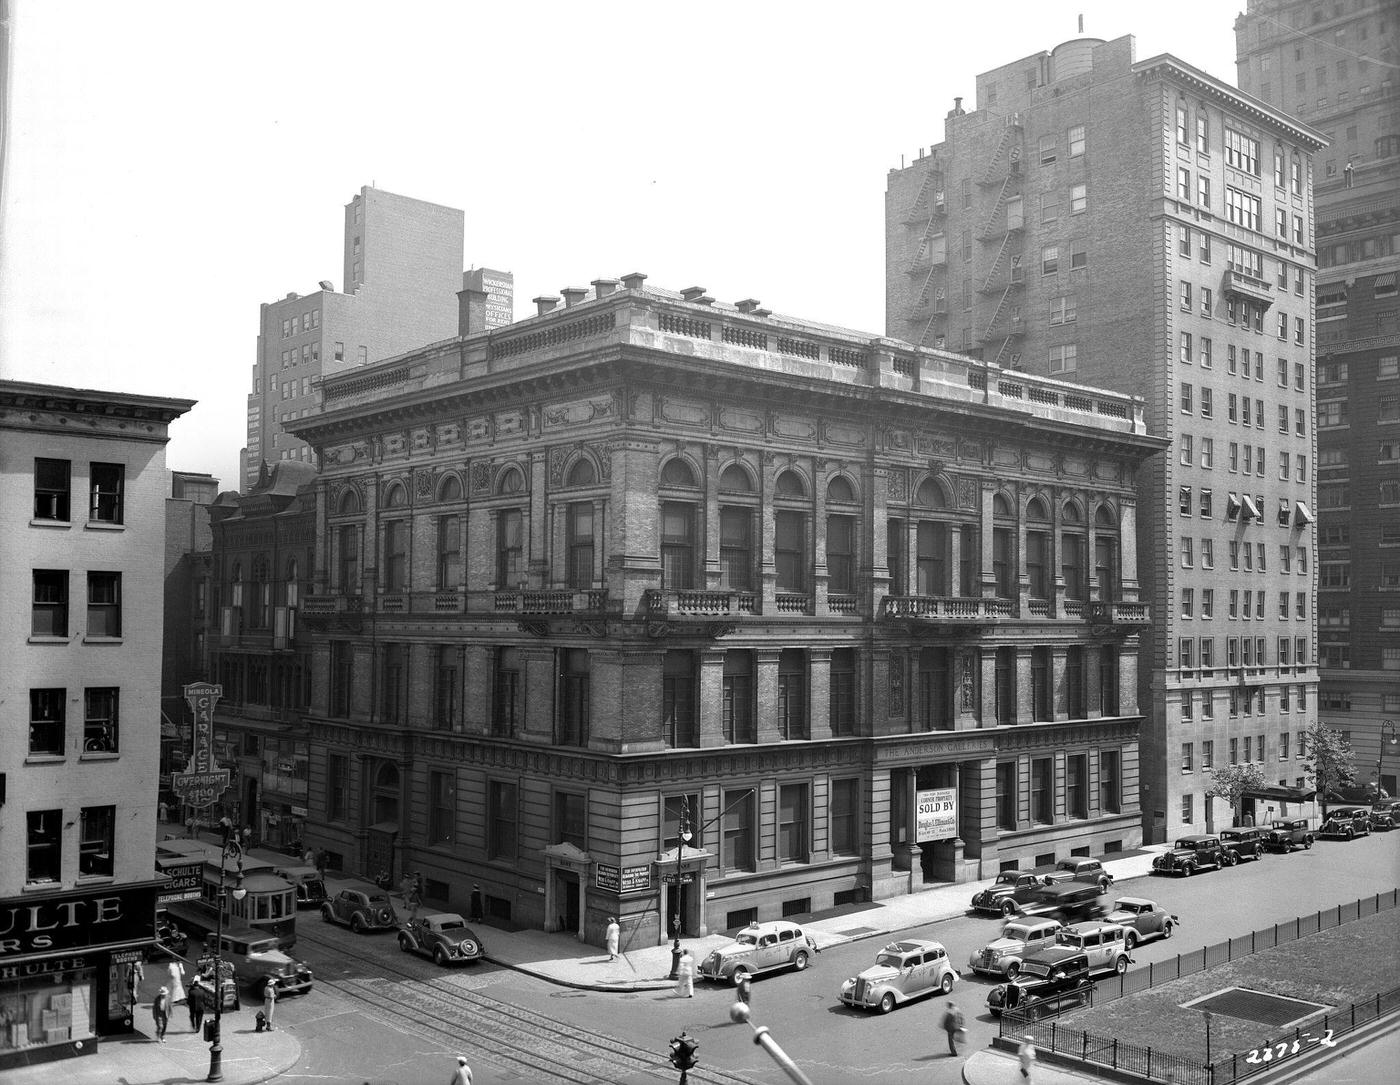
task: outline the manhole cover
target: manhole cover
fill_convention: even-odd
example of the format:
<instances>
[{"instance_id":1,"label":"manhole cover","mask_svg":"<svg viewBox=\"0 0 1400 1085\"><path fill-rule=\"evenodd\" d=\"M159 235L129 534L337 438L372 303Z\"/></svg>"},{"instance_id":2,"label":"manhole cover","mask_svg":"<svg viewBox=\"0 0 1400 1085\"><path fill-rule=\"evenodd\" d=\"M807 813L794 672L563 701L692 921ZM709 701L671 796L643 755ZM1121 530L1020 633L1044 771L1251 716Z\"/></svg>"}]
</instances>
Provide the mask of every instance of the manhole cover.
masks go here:
<instances>
[{"instance_id":1,"label":"manhole cover","mask_svg":"<svg viewBox=\"0 0 1400 1085\"><path fill-rule=\"evenodd\" d=\"M1290 998L1242 988L1229 988L1183 1004L1183 1008L1193 1008L1256 1022L1274 1027L1291 1025L1329 1007L1325 1004Z\"/></svg>"}]
</instances>

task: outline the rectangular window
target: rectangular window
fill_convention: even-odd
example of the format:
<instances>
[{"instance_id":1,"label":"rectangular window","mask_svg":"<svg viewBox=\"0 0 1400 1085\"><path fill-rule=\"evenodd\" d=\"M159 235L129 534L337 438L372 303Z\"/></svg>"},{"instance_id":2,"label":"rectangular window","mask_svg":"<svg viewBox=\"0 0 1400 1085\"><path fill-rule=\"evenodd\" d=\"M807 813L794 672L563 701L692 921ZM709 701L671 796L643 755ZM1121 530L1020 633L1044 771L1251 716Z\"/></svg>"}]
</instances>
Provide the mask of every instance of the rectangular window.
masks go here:
<instances>
[{"instance_id":1,"label":"rectangular window","mask_svg":"<svg viewBox=\"0 0 1400 1085\"><path fill-rule=\"evenodd\" d=\"M1208 337L1200 337L1199 362L1202 368L1209 369L1213 367L1213 349L1212 340ZM1202 290L1203 303L1202 307L1205 314L1209 315L1209 300L1210 292L1208 288Z\"/></svg>"},{"instance_id":2,"label":"rectangular window","mask_svg":"<svg viewBox=\"0 0 1400 1085\"><path fill-rule=\"evenodd\" d=\"M352 647L350 643L342 641L331 641L330 646L330 716L344 718L349 716L353 680L352 661Z\"/></svg>"},{"instance_id":3,"label":"rectangular window","mask_svg":"<svg viewBox=\"0 0 1400 1085\"><path fill-rule=\"evenodd\" d=\"M1213 469L1213 438L1205 437L1201 438L1200 457L1200 466L1205 469ZM1203 399L1203 410L1207 402Z\"/></svg>"},{"instance_id":4,"label":"rectangular window","mask_svg":"<svg viewBox=\"0 0 1400 1085\"><path fill-rule=\"evenodd\" d=\"M722 703L723 733L726 743L751 743L757 741L754 716L753 653L748 650L727 650L724 657L722 687Z\"/></svg>"},{"instance_id":5,"label":"rectangular window","mask_svg":"<svg viewBox=\"0 0 1400 1085\"><path fill-rule=\"evenodd\" d=\"M1053 823L1054 799L1053 758L1034 758L1031 763L1031 815L1034 822L1041 824L1049 824Z\"/></svg>"},{"instance_id":6,"label":"rectangular window","mask_svg":"<svg viewBox=\"0 0 1400 1085\"><path fill-rule=\"evenodd\" d=\"M571 844L581 850L586 850L588 846L587 819L586 801L584 795L579 793L559 791L553 795L553 834L554 842Z\"/></svg>"},{"instance_id":7,"label":"rectangular window","mask_svg":"<svg viewBox=\"0 0 1400 1085\"><path fill-rule=\"evenodd\" d=\"M780 510L774 514L775 537L774 544L774 555L777 590L803 593L806 589L805 524L804 514L796 511Z\"/></svg>"},{"instance_id":8,"label":"rectangular window","mask_svg":"<svg viewBox=\"0 0 1400 1085\"><path fill-rule=\"evenodd\" d=\"M1046 246L1042 248L1042 274L1052 274L1058 272L1059 254L1058 246Z\"/></svg>"},{"instance_id":9,"label":"rectangular window","mask_svg":"<svg viewBox=\"0 0 1400 1085\"><path fill-rule=\"evenodd\" d=\"M1201 566L1205 569L1214 569L1213 554L1213 538L1201 538Z\"/></svg>"},{"instance_id":10,"label":"rectangular window","mask_svg":"<svg viewBox=\"0 0 1400 1085\"><path fill-rule=\"evenodd\" d=\"M567 507L566 547L568 553L566 575L566 586L577 590L589 588L594 582L595 548L594 519L594 508L592 502L572 502ZM663 560L663 577L665 572L665 565Z\"/></svg>"},{"instance_id":11,"label":"rectangular window","mask_svg":"<svg viewBox=\"0 0 1400 1085\"><path fill-rule=\"evenodd\" d=\"M1179 437L1179 451L1180 463L1184 466L1192 466L1194 463L1194 458L1193 439L1191 434L1184 434Z\"/></svg>"},{"instance_id":12,"label":"rectangular window","mask_svg":"<svg viewBox=\"0 0 1400 1085\"><path fill-rule=\"evenodd\" d=\"M407 591L409 522L405 520L391 520L384 523L383 534L384 556L384 586L387 591L393 593Z\"/></svg>"},{"instance_id":13,"label":"rectangular window","mask_svg":"<svg viewBox=\"0 0 1400 1085\"><path fill-rule=\"evenodd\" d=\"M90 520L114 524L124 523L124 465L118 464L92 462L90 466Z\"/></svg>"},{"instance_id":14,"label":"rectangular window","mask_svg":"<svg viewBox=\"0 0 1400 1085\"><path fill-rule=\"evenodd\" d=\"M1177 199L1189 202L1191 198L1192 187L1190 170L1184 167L1178 167L1177 172Z\"/></svg>"},{"instance_id":15,"label":"rectangular window","mask_svg":"<svg viewBox=\"0 0 1400 1085\"><path fill-rule=\"evenodd\" d=\"M1181 564L1183 568L1191 568L1194 564L1194 553L1193 549L1194 539L1192 536L1180 536Z\"/></svg>"},{"instance_id":16,"label":"rectangular window","mask_svg":"<svg viewBox=\"0 0 1400 1085\"><path fill-rule=\"evenodd\" d=\"M360 527L356 525L343 525L337 531L338 586L343 593L352 594L359 593L361 587L360 578Z\"/></svg>"},{"instance_id":17,"label":"rectangular window","mask_svg":"<svg viewBox=\"0 0 1400 1085\"><path fill-rule=\"evenodd\" d=\"M1227 185L1225 192L1225 201L1226 215L1229 221L1249 230L1258 230L1261 210L1261 202L1259 197Z\"/></svg>"},{"instance_id":18,"label":"rectangular window","mask_svg":"<svg viewBox=\"0 0 1400 1085\"><path fill-rule=\"evenodd\" d=\"M778 859L780 863L804 863L809 861L809 789L807 784L780 785L778 815L777 838Z\"/></svg>"},{"instance_id":19,"label":"rectangular window","mask_svg":"<svg viewBox=\"0 0 1400 1085\"><path fill-rule=\"evenodd\" d=\"M460 723L460 682L459 649L454 645L439 645L436 649L436 663L434 679L434 728L442 730L455 730Z\"/></svg>"},{"instance_id":20,"label":"rectangular window","mask_svg":"<svg viewBox=\"0 0 1400 1085\"><path fill-rule=\"evenodd\" d=\"M663 502L661 510L662 525L661 551L662 573L662 587L671 590L688 590L694 587L695 567L695 507L687 503L677 502ZM779 518L790 514L778 513Z\"/></svg>"},{"instance_id":21,"label":"rectangular window","mask_svg":"<svg viewBox=\"0 0 1400 1085\"><path fill-rule=\"evenodd\" d=\"M87 637L116 637L122 636L121 607L121 572L88 572L87 577L88 582Z\"/></svg>"},{"instance_id":22,"label":"rectangular window","mask_svg":"<svg viewBox=\"0 0 1400 1085\"><path fill-rule=\"evenodd\" d=\"M860 853L860 780L856 778L832 779L830 804L828 810L828 824L830 849L833 855L855 855Z\"/></svg>"},{"instance_id":23,"label":"rectangular window","mask_svg":"<svg viewBox=\"0 0 1400 1085\"><path fill-rule=\"evenodd\" d=\"M751 789L736 791L725 791L722 795L723 806L722 827L723 836L721 858L722 868L727 871L752 871L756 869L755 792Z\"/></svg>"},{"instance_id":24,"label":"rectangular window","mask_svg":"<svg viewBox=\"0 0 1400 1085\"><path fill-rule=\"evenodd\" d=\"M1178 251L1180 255L1187 257L1191 257L1191 228L1187 225L1181 224L1177 226L1178 236Z\"/></svg>"},{"instance_id":25,"label":"rectangular window","mask_svg":"<svg viewBox=\"0 0 1400 1085\"><path fill-rule=\"evenodd\" d=\"M1068 817L1083 819L1089 817L1087 788L1088 766L1088 756L1080 753L1066 757L1066 812Z\"/></svg>"},{"instance_id":26,"label":"rectangular window","mask_svg":"<svg viewBox=\"0 0 1400 1085\"><path fill-rule=\"evenodd\" d=\"M523 548L523 521L521 509L516 508L500 510L497 515L496 548L497 553L496 570L496 587L501 588L511 588L523 585L524 573L522 560Z\"/></svg>"},{"instance_id":27,"label":"rectangular window","mask_svg":"<svg viewBox=\"0 0 1400 1085\"><path fill-rule=\"evenodd\" d=\"M1049 537L1044 531L1027 531L1026 536L1027 551L1026 562L1029 585L1028 589L1030 597L1043 600L1049 598L1048 565Z\"/></svg>"},{"instance_id":28,"label":"rectangular window","mask_svg":"<svg viewBox=\"0 0 1400 1085\"><path fill-rule=\"evenodd\" d=\"M1202 173L1197 176L1197 201L1200 206L1204 208L1209 208L1210 204L1211 181L1209 177Z\"/></svg>"},{"instance_id":29,"label":"rectangular window","mask_svg":"<svg viewBox=\"0 0 1400 1085\"><path fill-rule=\"evenodd\" d=\"M1120 752L1116 750L1102 750L1099 755L1099 771L1100 809L1102 813L1112 814L1121 813L1121 767Z\"/></svg>"},{"instance_id":30,"label":"rectangular window","mask_svg":"<svg viewBox=\"0 0 1400 1085\"><path fill-rule=\"evenodd\" d=\"M1044 135L1039 138L1039 150L1040 164L1044 165L1054 163L1057 157L1057 143L1055 135Z\"/></svg>"},{"instance_id":31,"label":"rectangular window","mask_svg":"<svg viewBox=\"0 0 1400 1085\"><path fill-rule=\"evenodd\" d=\"M492 860L513 861L517 856L517 789L513 782L489 781L487 792L487 857Z\"/></svg>"},{"instance_id":32,"label":"rectangular window","mask_svg":"<svg viewBox=\"0 0 1400 1085\"><path fill-rule=\"evenodd\" d=\"M1084 182L1070 185L1070 215L1083 214L1087 209L1087 186Z\"/></svg>"},{"instance_id":33,"label":"rectangular window","mask_svg":"<svg viewBox=\"0 0 1400 1085\"><path fill-rule=\"evenodd\" d=\"M1201 617L1205 619L1209 619L1213 618L1213 604L1214 588L1203 588L1201 599Z\"/></svg>"},{"instance_id":34,"label":"rectangular window","mask_svg":"<svg viewBox=\"0 0 1400 1085\"><path fill-rule=\"evenodd\" d=\"M1077 344L1064 344L1049 347L1049 370L1051 374L1059 375L1072 374L1077 371Z\"/></svg>"},{"instance_id":35,"label":"rectangular window","mask_svg":"<svg viewBox=\"0 0 1400 1085\"><path fill-rule=\"evenodd\" d=\"M65 522L70 520L71 470L70 460L36 458L34 481L34 519Z\"/></svg>"},{"instance_id":36,"label":"rectangular window","mask_svg":"<svg viewBox=\"0 0 1400 1085\"><path fill-rule=\"evenodd\" d=\"M388 643L381 646L380 653L379 684L380 688L380 713L384 722L394 724L406 722L408 682L408 645L400 643Z\"/></svg>"},{"instance_id":37,"label":"rectangular window","mask_svg":"<svg viewBox=\"0 0 1400 1085\"><path fill-rule=\"evenodd\" d=\"M781 649L778 666L777 711L777 725L782 738L786 740L803 740L809 737L806 702L807 675L805 651L799 648Z\"/></svg>"},{"instance_id":38,"label":"rectangular window","mask_svg":"<svg viewBox=\"0 0 1400 1085\"><path fill-rule=\"evenodd\" d=\"M522 664L518 647L503 647L496 650L493 690L493 706L492 734L507 737L517 735L523 722L523 699Z\"/></svg>"},{"instance_id":39,"label":"rectangular window","mask_svg":"<svg viewBox=\"0 0 1400 1085\"><path fill-rule=\"evenodd\" d=\"M455 590L463 587L463 568L461 548L461 518L455 515L441 516L437 522L437 587L441 590Z\"/></svg>"},{"instance_id":40,"label":"rectangular window","mask_svg":"<svg viewBox=\"0 0 1400 1085\"><path fill-rule=\"evenodd\" d=\"M1031 650L1032 717L1035 722L1048 722L1053 720L1053 708L1051 696L1051 667L1050 648L1043 646L1035 646Z\"/></svg>"},{"instance_id":41,"label":"rectangular window","mask_svg":"<svg viewBox=\"0 0 1400 1085\"><path fill-rule=\"evenodd\" d=\"M64 570L49 570L35 569L32 574L33 592L31 623L31 635L36 636L66 637L68 633L68 572Z\"/></svg>"},{"instance_id":42,"label":"rectangular window","mask_svg":"<svg viewBox=\"0 0 1400 1085\"><path fill-rule=\"evenodd\" d=\"M591 705L589 653L587 649L559 649L558 654L560 673L559 702L556 723L556 743L563 746L584 747L589 746Z\"/></svg>"},{"instance_id":43,"label":"rectangular window","mask_svg":"<svg viewBox=\"0 0 1400 1085\"><path fill-rule=\"evenodd\" d=\"M753 589L753 559L751 539L752 514L749 509L740 507L722 507L720 511L720 546L721 588L725 590L746 591Z\"/></svg>"},{"instance_id":44,"label":"rectangular window","mask_svg":"<svg viewBox=\"0 0 1400 1085\"><path fill-rule=\"evenodd\" d=\"M449 845L453 844L456 815L455 773L447 771L430 771L428 783L428 845Z\"/></svg>"},{"instance_id":45,"label":"rectangular window","mask_svg":"<svg viewBox=\"0 0 1400 1085\"><path fill-rule=\"evenodd\" d=\"M327 791L326 808L328 819L334 822L344 820L348 815L349 775L349 761L347 755L337 754L327 754Z\"/></svg>"},{"instance_id":46,"label":"rectangular window","mask_svg":"<svg viewBox=\"0 0 1400 1085\"><path fill-rule=\"evenodd\" d=\"M665 654L663 668L662 704L663 728L668 745L679 748L692 748L699 745L694 654L688 650L668 650Z\"/></svg>"},{"instance_id":47,"label":"rectangular window","mask_svg":"<svg viewBox=\"0 0 1400 1085\"><path fill-rule=\"evenodd\" d=\"M1183 823L1189 823L1194 820L1193 803L1194 796L1190 793L1182 794L1181 801L1181 819Z\"/></svg>"},{"instance_id":48,"label":"rectangular window","mask_svg":"<svg viewBox=\"0 0 1400 1085\"><path fill-rule=\"evenodd\" d=\"M51 810L29 811L26 816L27 823L26 854L26 884L32 884L59 882L61 875L61 830L63 811Z\"/></svg>"},{"instance_id":49,"label":"rectangular window","mask_svg":"<svg viewBox=\"0 0 1400 1085\"><path fill-rule=\"evenodd\" d=\"M1085 125L1077 125L1069 128L1067 135L1068 155L1072 158L1083 155L1085 151Z\"/></svg>"},{"instance_id":50,"label":"rectangular window","mask_svg":"<svg viewBox=\"0 0 1400 1085\"><path fill-rule=\"evenodd\" d=\"M995 706L997 723L1001 726L1008 726L1015 723L1017 710L1016 699L1016 669L1015 648L1003 647L996 648L995 657Z\"/></svg>"},{"instance_id":51,"label":"rectangular window","mask_svg":"<svg viewBox=\"0 0 1400 1085\"><path fill-rule=\"evenodd\" d=\"M1226 126L1224 132L1227 165L1248 174L1259 176L1259 141L1253 138ZM1280 173L1277 183L1281 184L1281 166L1276 163L1276 168Z\"/></svg>"},{"instance_id":52,"label":"rectangular window","mask_svg":"<svg viewBox=\"0 0 1400 1085\"><path fill-rule=\"evenodd\" d=\"M829 719L831 731L834 736L849 736L855 734L855 654L853 649L847 648L832 649L829 677Z\"/></svg>"},{"instance_id":53,"label":"rectangular window","mask_svg":"<svg viewBox=\"0 0 1400 1085\"><path fill-rule=\"evenodd\" d=\"M1015 761L997 762L996 771L996 796L998 829L1013 831L1017 828L1017 765Z\"/></svg>"},{"instance_id":54,"label":"rectangular window","mask_svg":"<svg viewBox=\"0 0 1400 1085\"><path fill-rule=\"evenodd\" d=\"M1193 757L1194 747L1193 743L1186 742L1181 744L1181 772L1194 772L1194 762ZM1189 718L1190 714L1188 710L1183 709L1183 718ZM1189 691L1182 695L1185 697L1189 695Z\"/></svg>"},{"instance_id":55,"label":"rectangular window","mask_svg":"<svg viewBox=\"0 0 1400 1085\"><path fill-rule=\"evenodd\" d=\"M61 688L30 689L30 715L28 749L30 755L62 756L65 752L66 690Z\"/></svg>"},{"instance_id":56,"label":"rectangular window","mask_svg":"<svg viewBox=\"0 0 1400 1085\"><path fill-rule=\"evenodd\" d=\"M829 593L853 594L856 586L855 551L856 519L849 516L828 516L827 521L826 550Z\"/></svg>"}]
</instances>

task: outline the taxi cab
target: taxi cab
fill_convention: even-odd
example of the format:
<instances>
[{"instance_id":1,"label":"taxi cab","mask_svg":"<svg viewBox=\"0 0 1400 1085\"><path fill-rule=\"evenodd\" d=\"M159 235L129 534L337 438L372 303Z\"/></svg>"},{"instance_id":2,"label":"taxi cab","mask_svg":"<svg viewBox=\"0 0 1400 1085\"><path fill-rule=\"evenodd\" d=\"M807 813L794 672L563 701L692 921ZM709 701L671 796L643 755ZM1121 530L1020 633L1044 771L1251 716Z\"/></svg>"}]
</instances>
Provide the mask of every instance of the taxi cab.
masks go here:
<instances>
[{"instance_id":1,"label":"taxi cab","mask_svg":"<svg viewBox=\"0 0 1400 1085\"><path fill-rule=\"evenodd\" d=\"M889 1013L898 1005L932 994L950 992L959 974L949 960L945 947L939 942L912 939L889 943L878 953L875 964L844 983L840 995L841 1001L847 1005L863 1009L877 1009L882 1013Z\"/></svg>"},{"instance_id":2,"label":"taxi cab","mask_svg":"<svg viewBox=\"0 0 1400 1085\"><path fill-rule=\"evenodd\" d=\"M800 971L806 968L813 953L817 951L815 940L797 925L785 920L751 924L740 931L733 942L718 947L705 956L696 972L706 980L728 982L738 986L743 978L786 967Z\"/></svg>"}]
</instances>

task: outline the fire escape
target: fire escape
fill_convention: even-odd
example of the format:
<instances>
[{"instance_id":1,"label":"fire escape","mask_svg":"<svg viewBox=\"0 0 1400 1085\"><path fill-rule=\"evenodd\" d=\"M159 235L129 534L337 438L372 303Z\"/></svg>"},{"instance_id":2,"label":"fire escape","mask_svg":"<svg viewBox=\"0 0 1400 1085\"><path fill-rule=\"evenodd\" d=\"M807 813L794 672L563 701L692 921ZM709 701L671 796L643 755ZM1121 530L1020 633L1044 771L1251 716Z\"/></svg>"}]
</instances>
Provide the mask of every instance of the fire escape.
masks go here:
<instances>
[{"instance_id":1,"label":"fire escape","mask_svg":"<svg viewBox=\"0 0 1400 1085\"><path fill-rule=\"evenodd\" d=\"M1023 129L1018 114L1008 118L995 151L976 183L983 192L994 191L994 196L982 215L976 234L978 241L997 249L977 288L979 295L993 300L988 318L976 331L983 358L1014 368L1019 366L1020 352L1016 349L1024 330L1020 301L1025 282L1021 251L1024 210L1021 193Z\"/></svg>"},{"instance_id":2,"label":"fire escape","mask_svg":"<svg viewBox=\"0 0 1400 1085\"><path fill-rule=\"evenodd\" d=\"M941 326L947 315L946 278L946 203L942 171L932 168L926 172L915 200L904 215L904 225L912 231L917 231L919 238L906 271L911 281L911 303L905 318L910 327L909 339L919 345L942 345Z\"/></svg>"}]
</instances>

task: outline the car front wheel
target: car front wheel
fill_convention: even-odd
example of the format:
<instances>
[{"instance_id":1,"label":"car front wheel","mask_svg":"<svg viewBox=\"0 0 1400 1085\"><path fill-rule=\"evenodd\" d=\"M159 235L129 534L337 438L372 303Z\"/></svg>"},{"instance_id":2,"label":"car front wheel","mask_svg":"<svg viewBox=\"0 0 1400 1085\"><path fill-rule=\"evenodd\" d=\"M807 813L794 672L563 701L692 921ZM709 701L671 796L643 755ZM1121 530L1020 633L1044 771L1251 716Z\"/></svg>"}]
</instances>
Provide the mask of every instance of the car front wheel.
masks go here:
<instances>
[{"instance_id":1,"label":"car front wheel","mask_svg":"<svg viewBox=\"0 0 1400 1085\"><path fill-rule=\"evenodd\" d=\"M879 1008L881 1013L886 1014L890 1013L895 1007L897 1003L894 995L890 992L886 992L882 997L879 1003Z\"/></svg>"},{"instance_id":2,"label":"car front wheel","mask_svg":"<svg viewBox=\"0 0 1400 1085\"><path fill-rule=\"evenodd\" d=\"M401 950L406 953L412 951L412 943L410 938L406 935L400 935L398 940Z\"/></svg>"},{"instance_id":3,"label":"car front wheel","mask_svg":"<svg viewBox=\"0 0 1400 1085\"><path fill-rule=\"evenodd\" d=\"M804 950L798 950L794 955L792 961L793 967L798 971L805 970L809 962L809 954Z\"/></svg>"},{"instance_id":4,"label":"car front wheel","mask_svg":"<svg viewBox=\"0 0 1400 1085\"><path fill-rule=\"evenodd\" d=\"M357 913L351 917L350 926L352 931L358 934L363 932L365 924L361 916Z\"/></svg>"},{"instance_id":5,"label":"car front wheel","mask_svg":"<svg viewBox=\"0 0 1400 1085\"><path fill-rule=\"evenodd\" d=\"M953 985L953 977L952 973L945 973L941 979L940 987L942 994L946 995L951 992Z\"/></svg>"},{"instance_id":6,"label":"car front wheel","mask_svg":"<svg viewBox=\"0 0 1400 1085\"><path fill-rule=\"evenodd\" d=\"M1183 872L1183 876L1189 878L1195 873L1195 868L1193 864L1188 863L1183 865L1182 870Z\"/></svg>"},{"instance_id":7,"label":"car front wheel","mask_svg":"<svg viewBox=\"0 0 1400 1085\"><path fill-rule=\"evenodd\" d=\"M1261 860L1264 853L1262 846L1256 846L1254 853L1254 857L1256 861Z\"/></svg>"},{"instance_id":8,"label":"car front wheel","mask_svg":"<svg viewBox=\"0 0 1400 1085\"><path fill-rule=\"evenodd\" d=\"M448 963L448 958L442 947L438 945L433 952L433 961L440 967L445 967Z\"/></svg>"},{"instance_id":9,"label":"car front wheel","mask_svg":"<svg viewBox=\"0 0 1400 1085\"><path fill-rule=\"evenodd\" d=\"M1020 973L1020 962L1013 962L1006 968L1006 976L1010 979L1014 980Z\"/></svg>"},{"instance_id":10,"label":"car front wheel","mask_svg":"<svg viewBox=\"0 0 1400 1085\"><path fill-rule=\"evenodd\" d=\"M1233 851L1225 853L1223 860L1223 866L1232 867L1239 862L1239 855Z\"/></svg>"},{"instance_id":11,"label":"car front wheel","mask_svg":"<svg viewBox=\"0 0 1400 1085\"><path fill-rule=\"evenodd\" d=\"M1015 914L1016 908L1014 901L1007 899L1002 902L1001 907L1001 914L1005 917L1009 917Z\"/></svg>"},{"instance_id":12,"label":"car front wheel","mask_svg":"<svg viewBox=\"0 0 1400 1085\"><path fill-rule=\"evenodd\" d=\"M1118 958L1115 964L1115 970L1117 974L1121 976L1127 971L1129 964L1127 956L1123 956Z\"/></svg>"},{"instance_id":13,"label":"car front wheel","mask_svg":"<svg viewBox=\"0 0 1400 1085\"><path fill-rule=\"evenodd\" d=\"M731 976L731 981L735 987L739 987L749 975L748 970L741 967L735 969Z\"/></svg>"},{"instance_id":14,"label":"car front wheel","mask_svg":"<svg viewBox=\"0 0 1400 1085\"><path fill-rule=\"evenodd\" d=\"M1165 939L1169 939L1172 937L1173 929L1173 923L1168 922L1163 925L1162 936Z\"/></svg>"},{"instance_id":15,"label":"car front wheel","mask_svg":"<svg viewBox=\"0 0 1400 1085\"><path fill-rule=\"evenodd\" d=\"M1303 846L1306 851L1312 847L1314 840L1313 836L1309 835L1304 838Z\"/></svg>"}]
</instances>

